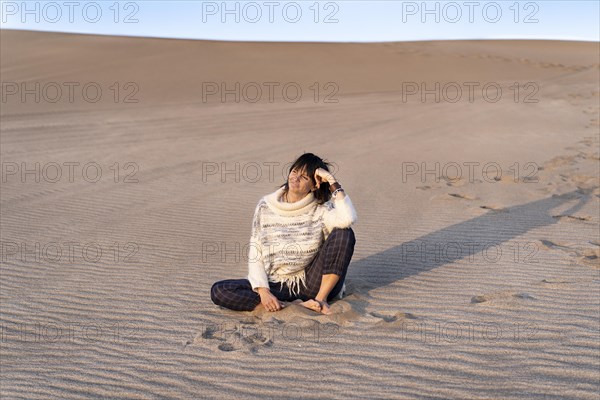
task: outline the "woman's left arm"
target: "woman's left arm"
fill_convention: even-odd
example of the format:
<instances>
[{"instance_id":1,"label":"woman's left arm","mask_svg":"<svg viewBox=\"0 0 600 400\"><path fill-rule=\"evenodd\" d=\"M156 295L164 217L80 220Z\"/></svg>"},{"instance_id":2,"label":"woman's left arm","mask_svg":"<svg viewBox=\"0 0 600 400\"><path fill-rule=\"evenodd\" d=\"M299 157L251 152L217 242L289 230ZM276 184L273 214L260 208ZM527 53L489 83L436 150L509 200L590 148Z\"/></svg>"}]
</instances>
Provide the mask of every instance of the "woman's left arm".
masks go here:
<instances>
[{"instance_id":1,"label":"woman's left arm","mask_svg":"<svg viewBox=\"0 0 600 400\"><path fill-rule=\"evenodd\" d=\"M319 168L315 173L315 178L318 187L322 182L327 181L335 194L332 198L333 200L333 208L327 211L324 216L324 221L329 229L338 228L345 228L349 227L357 221L357 216L356 211L350 199L350 197L345 194L344 190L336 190L342 187L335 177L329 172L321 168Z\"/></svg>"}]
</instances>

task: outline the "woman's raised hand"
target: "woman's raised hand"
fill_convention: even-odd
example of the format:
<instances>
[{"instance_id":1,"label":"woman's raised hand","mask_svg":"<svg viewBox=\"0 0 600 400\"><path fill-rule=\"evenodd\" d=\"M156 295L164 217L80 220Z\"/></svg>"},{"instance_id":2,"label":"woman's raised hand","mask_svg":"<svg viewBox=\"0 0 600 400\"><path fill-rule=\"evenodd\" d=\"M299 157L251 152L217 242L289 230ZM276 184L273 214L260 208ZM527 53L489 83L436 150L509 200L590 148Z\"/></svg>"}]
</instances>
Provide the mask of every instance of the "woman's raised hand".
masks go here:
<instances>
[{"instance_id":1,"label":"woman's raised hand","mask_svg":"<svg viewBox=\"0 0 600 400\"><path fill-rule=\"evenodd\" d=\"M326 182L332 183L335 182L335 178L331 173L326 170L322 168L318 168L315 172L315 176L314 177L316 182L317 188L319 188L321 183Z\"/></svg>"}]
</instances>

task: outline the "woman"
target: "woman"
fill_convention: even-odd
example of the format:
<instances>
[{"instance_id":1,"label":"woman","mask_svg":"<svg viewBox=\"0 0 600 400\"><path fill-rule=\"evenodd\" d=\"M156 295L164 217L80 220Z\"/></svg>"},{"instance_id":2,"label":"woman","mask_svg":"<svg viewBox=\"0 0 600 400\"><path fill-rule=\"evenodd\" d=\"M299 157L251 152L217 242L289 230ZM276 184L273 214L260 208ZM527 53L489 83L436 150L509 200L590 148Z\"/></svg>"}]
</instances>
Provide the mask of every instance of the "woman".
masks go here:
<instances>
[{"instance_id":1,"label":"woman","mask_svg":"<svg viewBox=\"0 0 600 400\"><path fill-rule=\"evenodd\" d=\"M250 311L261 305L267 310L273 312L285 307L284 302L298 301L300 305L324 314L331 314L329 302L343 291L345 276L354 250L355 238L351 225L358 219L351 201L329 170L329 165L313 153L304 153L290 167L287 181L276 191L262 198L255 209L249 248L249 273L247 279L232 279L215 282L211 289L211 298L215 304L237 311Z\"/></svg>"}]
</instances>

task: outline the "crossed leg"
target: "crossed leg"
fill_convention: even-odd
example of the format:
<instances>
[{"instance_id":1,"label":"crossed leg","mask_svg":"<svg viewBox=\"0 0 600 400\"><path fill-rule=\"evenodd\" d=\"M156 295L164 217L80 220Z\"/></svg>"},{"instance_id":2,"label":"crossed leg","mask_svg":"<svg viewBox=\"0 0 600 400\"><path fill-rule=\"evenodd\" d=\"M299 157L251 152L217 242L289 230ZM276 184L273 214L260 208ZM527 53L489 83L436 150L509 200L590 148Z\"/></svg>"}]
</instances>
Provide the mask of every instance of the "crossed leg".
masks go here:
<instances>
[{"instance_id":1,"label":"crossed leg","mask_svg":"<svg viewBox=\"0 0 600 400\"><path fill-rule=\"evenodd\" d=\"M322 276L322 282L318 293L315 298L300 302L299 304L305 307L315 311L320 312L324 314L331 314L330 306L327 301L328 296L332 290L339 280L339 275L333 274L326 274Z\"/></svg>"},{"instance_id":2,"label":"crossed leg","mask_svg":"<svg viewBox=\"0 0 600 400\"><path fill-rule=\"evenodd\" d=\"M352 228L335 228L330 234L315 258L309 267L307 267L307 289L301 293L299 304L305 307L320 313L327 314L331 314L329 303L340 291L343 285L348 267L353 253L354 247L356 240Z\"/></svg>"}]
</instances>

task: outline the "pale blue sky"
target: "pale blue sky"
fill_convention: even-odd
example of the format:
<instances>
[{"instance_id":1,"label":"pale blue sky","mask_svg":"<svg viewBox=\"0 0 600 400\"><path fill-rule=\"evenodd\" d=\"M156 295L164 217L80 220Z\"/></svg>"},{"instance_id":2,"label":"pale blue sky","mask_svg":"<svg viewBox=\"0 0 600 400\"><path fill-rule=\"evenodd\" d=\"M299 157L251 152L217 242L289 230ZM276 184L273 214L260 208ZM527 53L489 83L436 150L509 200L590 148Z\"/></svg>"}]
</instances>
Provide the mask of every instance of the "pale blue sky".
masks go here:
<instances>
[{"instance_id":1,"label":"pale blue sky","mask_svg":"<svg viewBox=\"0 0 600 400\"><path fill-rule=\"evenodd\" d=\"M566 1L559 0L525 1L510 0L504 1L368 1L360 0L330 1L300 0L294 1L159 1L155 0L131 1L102 0L98 1L7 1L1 0L1 24L3 28L153 37L261 41L339 41L343 42L437 40L462 39L551 39L600 41L600 0ZM425 9L433 11L428 15ZM234 12L226 14L226 9Z\"/></svg>"}]
</instances>

